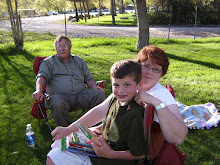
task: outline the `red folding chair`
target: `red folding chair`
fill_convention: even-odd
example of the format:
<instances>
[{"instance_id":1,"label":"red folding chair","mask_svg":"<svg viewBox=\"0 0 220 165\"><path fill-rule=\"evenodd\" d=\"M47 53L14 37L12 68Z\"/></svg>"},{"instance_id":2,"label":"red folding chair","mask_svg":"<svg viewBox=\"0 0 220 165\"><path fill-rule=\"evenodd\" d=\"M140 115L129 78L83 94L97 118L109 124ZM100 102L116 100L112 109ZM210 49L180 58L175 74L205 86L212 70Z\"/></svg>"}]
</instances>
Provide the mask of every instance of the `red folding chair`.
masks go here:
<instances>
[{"instance_id":1,"label":"red folding chair","mask_svg":"<svg viewBox=\"0 0 220 165\"><path fill-rule=\"evenodd\" d=\"M38 119L39 125L41 127L46 123L48 126L51 132L52 132L52 130L48 121L52 118L51 114L49 115L47 115L47 111L48 109L45 105L45 100L39 101L35 100L34 103L33 108L32 106L31 114L33 117ZM33 66L33 70L35 74L36 75L37 75L41 62L47 57L42 57L36 56L34 62ZM70 112L74 112L75 113L74 116L78 118L84 114L85 112L86 114L86 109L81 109L79 110L70 110ZM104 84L103 83L107 81L105 80L101 80L96 82L98 86L104 88ZM45 86L43 92L46 93L46 88ZM42 120L43 118L43 122Z\"/></svg>"},{"instance_id":2,"label":"red folding chair","mask_svg":"<svg viewBox=\"0 0 220 165\"><path fill-rule=\"evenodd\" d=\"M148 152L147 157L148 163L141 163L140 165L148 164L157 165L180 165L184 164L185 156L185 154L181 153L177 147L173 144L170 143L166 141L161 131L159 123L153 121L154 117L154 113L155 109L152 105L148 105L147 109L145 111L144 123L145 131L146 138L148 146ZM171 93L174 98L175 98L175 94L173 88L169 85L167 83L166 87ZM161 154L163 152L167 152L166 157L167 158L164 158L165 156Z\"/></svg>"}]
</instances>

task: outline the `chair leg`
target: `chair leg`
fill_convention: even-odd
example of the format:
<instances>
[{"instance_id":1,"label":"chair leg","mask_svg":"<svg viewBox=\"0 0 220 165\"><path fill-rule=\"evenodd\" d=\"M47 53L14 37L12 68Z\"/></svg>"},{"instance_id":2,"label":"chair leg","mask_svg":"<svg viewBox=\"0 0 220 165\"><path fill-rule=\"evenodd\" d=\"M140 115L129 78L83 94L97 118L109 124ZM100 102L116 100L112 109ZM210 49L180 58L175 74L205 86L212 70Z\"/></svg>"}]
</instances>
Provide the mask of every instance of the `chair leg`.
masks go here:
<instances>
[{"instance_id":1,"label":"chair leg","mask_svg":"<svg viewBox=\"0 0 220 165\"><path fill-rule=\"evenodd\" d=\"M51 114L49 117L45 117L45 115L44 115L41 107L39 103L38 105L37 112L38 113L38 117L39 127L41 127L46 123L48 126L51 132L52 132L52 130L49 124L48 119L51 119ZM43 117L44 119L45 120L41 123L40 119L41 121L40 116L40 112Z\"/></svg>"}]
</instances>

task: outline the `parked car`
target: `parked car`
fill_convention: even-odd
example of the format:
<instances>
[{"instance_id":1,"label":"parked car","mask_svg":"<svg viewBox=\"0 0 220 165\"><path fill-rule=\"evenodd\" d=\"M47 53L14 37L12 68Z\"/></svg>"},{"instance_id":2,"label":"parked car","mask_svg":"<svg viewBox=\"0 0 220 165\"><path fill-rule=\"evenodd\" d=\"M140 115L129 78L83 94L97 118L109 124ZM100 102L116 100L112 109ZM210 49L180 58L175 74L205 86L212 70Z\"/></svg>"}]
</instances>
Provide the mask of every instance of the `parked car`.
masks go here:
<instances>
[{"instance_id":1,"label":"parked car","mask_svg":"<svg viewBox=\"0 0 220 165\"><path fill-rule=\"evenodd\" d=\"M49 11L48 14L51 15L57 15L59 13L57 12Z\"/></svg>"}]
</instances>

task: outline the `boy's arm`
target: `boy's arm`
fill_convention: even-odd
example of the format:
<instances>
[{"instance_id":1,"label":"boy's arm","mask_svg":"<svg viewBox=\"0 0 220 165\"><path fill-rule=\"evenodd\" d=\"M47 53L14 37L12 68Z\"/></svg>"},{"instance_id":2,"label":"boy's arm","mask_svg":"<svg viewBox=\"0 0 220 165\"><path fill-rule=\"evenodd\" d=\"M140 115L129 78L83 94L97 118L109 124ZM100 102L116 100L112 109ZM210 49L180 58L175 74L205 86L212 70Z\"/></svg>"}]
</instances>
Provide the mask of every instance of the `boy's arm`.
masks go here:
<instances>
[{"instance_id":1,"label":"boy's arm","mask_svg":"<svg viewBox=\"0 0 220 165\"><path fill-rule=\"evenodd\" d=\"M113 94L110 94L106 100L105 100L100 104L93 108L85 114L79 119L77 121L78 121L82 124L87 127L89 127L98 123L102 121L105 117L108 107L110 101L113 96ZM61 139L61 138L69 135L70 133L75 132L78 130L78 129L75 123L77 122L75 121L75 122L70 125L71 126L65 127L57 127L52 131L51 135L53 136L53 140Z\"/></svg>"},{"instance_id":2,"label":"boy's arm","mask_svg":"<svg viewBox=\"0 0 220 165\"><path fill-rule=\"evenodd\" d=\"M111 153L106 155L107 157L105 158L114 159L129 160L135 160L142 159L146 157L146 155L137 156L133 156L130 152L129 150L125 151L118 151L110 150L112 151ZM103 155L102 157L104 157Z\"/></svg>"},{"instance_id":3,"label":"boy's arm","mask_svg":"<svg viewBox=\"0 0 220 165\"><path fill-rule=\"evenodd\" d=\"M146 157L146 155L137 156L133 156L130 152L129 150L123 151L116 151L112 150L108 144L101 138L99 138L99 139L102 144L102 146L101 147L95 144L93 144L93 148L98 156L101 157L107 158L109 159L113 159L130 160L135 160L142 159Z\"/></svg>"}]
</instances>

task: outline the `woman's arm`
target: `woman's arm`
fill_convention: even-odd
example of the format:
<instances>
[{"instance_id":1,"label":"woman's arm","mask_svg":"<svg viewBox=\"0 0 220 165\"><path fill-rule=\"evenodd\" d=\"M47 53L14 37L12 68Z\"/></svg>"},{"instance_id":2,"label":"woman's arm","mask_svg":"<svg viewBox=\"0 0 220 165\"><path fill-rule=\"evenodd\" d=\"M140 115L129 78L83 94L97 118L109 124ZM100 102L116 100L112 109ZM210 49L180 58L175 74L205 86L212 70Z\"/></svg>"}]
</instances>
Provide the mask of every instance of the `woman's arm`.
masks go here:
<instances>
[{"instance_id":1,"label":"woman's arm","mask_svg":"<svg viewBox=\"0 0 220 165\"><path fill-rule=\"evenodd\" d=\"M179 109L177 105L173 104L174 105L169 105L162 109L156 112L159 120L159 125L160 123L161 130L166 140L170 142L170 143L174 143L179 145L183 143L186 136L188 132L188 130L180 114Z\"/></svg>"},{"instance_id":2,"label":"woman's arm","mask_svg":"<svg viewBox=\"0 0 220 165\"><path fill-rule=\"evenodd\" d=\"M188 130L182 118L179 110L177 105L173 104L171 105L169 105L157 111L157 113L161 130L166 140L170 142L171 143L179 144L183 143L184 140L188 132ZM135 100L138 104L142 105L144 103L153 105L155 107L159 105L162 101L153 96L149 94L144 91L140 91L135 98Z\"/></svg>"},{"instance_id":3,"label":"woman's arm","mask_svg":"<svg viewBox=\"0 0 220 165\"><path fill-rule=\"evenodd\" d=\"M106 100L105 100L100 104L96 106L90 110L80 118L77 121L78 121L84 125L84 126L89 127L94 125L102 121L105 117L108 107L110 101L113 95L112 93L111 96L110 94ZM75 132L78 130L78 129L75 123L77 122L75 121L75 122L70 125L71 126L65 127L56 127L52 132L53 140L59 139L63 137L68 136L70 133Z\"/></svg>"}]
</instances>

